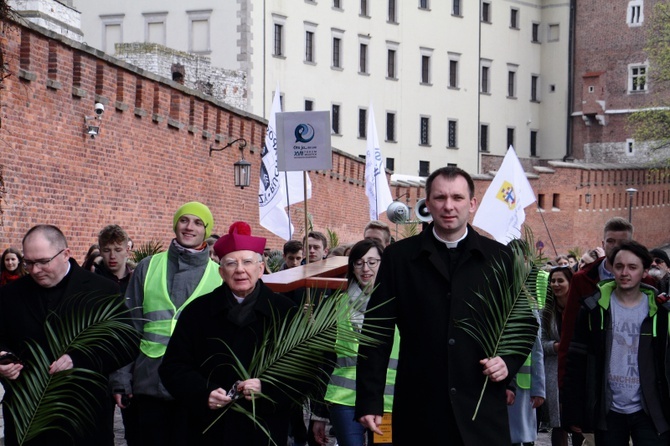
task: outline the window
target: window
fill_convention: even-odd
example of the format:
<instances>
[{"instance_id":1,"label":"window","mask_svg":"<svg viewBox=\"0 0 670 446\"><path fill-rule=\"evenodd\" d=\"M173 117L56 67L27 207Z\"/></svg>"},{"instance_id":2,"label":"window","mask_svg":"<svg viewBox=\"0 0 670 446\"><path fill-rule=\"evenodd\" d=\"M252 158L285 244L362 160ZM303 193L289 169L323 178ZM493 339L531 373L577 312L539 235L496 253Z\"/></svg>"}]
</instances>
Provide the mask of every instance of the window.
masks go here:
<instances>
[{"instance_id":1,"label":"window","mask_svg":"<svg viewBox=\"0 0 670 446\"><path fill-rule=\"evenodd\" d=\"M429 9L429 0L419 0L419 9L423 9L425 10Z\"/></svg>"},{"instance_id":2,"label":"window","mask_svg":"<svg viewBox=\"0 0 670 446\"><path fill-rule=\"evenodd\" d=\"M368 4L367 0L360 0L360 15L365 17L369 17Z\"/></svg>"},{"instance_id":3,"label":"window","mask_svg":"<svg viewBox=\"0 0 670 446\"><path fill-rule=\"evenodd\" d=\"M430 174L430 165L429 161L425 161L421 160L419 162L419 176L424 177L428 177Z\"/></svg>"},{"instance_id":4,"label":"window","mask_svg":"<svg viewBox=\"0 0 670 446\"><path fill-rule=\"evenodd\" d=\"M530 135L530 156L532 157L536 157L537 155L537 136L538 132L536 131L531 130Z\"/></svg>"},{"instance_id":5,"label":"window","mask_svg":"<svg viewBox=\"0 0 670 446\"><path fill-rule=\"evenodd\" d=\"M359 138L366 138L367 134L367 110L365 109L359 109L358 130L358 134Z\"/></svg>"},{"instance_id":6,"label":"window","mask_svg":"<svg viewBox=\"0 0 670 446\"><path fill-rule=\"evenodd\" d=\"M457 121L453 120L448 120L448 142L447 146L450 148L456 148L457 146Z\"/></svg>"},{"instance_id":7,"label":"window","mask_svg":"<svg viewBox=\"0 0 670 446\"><path fill-rule=\"evenodd\" d=\"M387 54L387 59L386 76L390 79L397 79L395 74L396 70L396 55L395 50L388 49Z\"/></svg>"},{"instance_id":8,"label":"window","mask_svg":"<svg viewBox=\"0 0 670 446\"><path fill-rule=\"evenodd\" d=\"M304 110L307 111L313 111L314 101L312 100L305 100L304 103Z\"/></svg>"},{"instance_id":9,"label":"window","mask_svg":"<svg viewBox=\"0 0 670 446\"><path fill-rule=\"evenodd\" d=\"M485 152L489 151L488 150L489 131L489 127L487 124L483 124L481 125L480 126L480 151Z\"/></svg>"},{"instance_id":10,"label":"window","mask_svg":"<svg viewBox=\"0 0 670 446\"><path fill-rule=\"evenodd\" d=\"M115 43L123 43L123 30L122 26L124 17L124 14L119 14L117 15L101 15L100 18L104 27L102 47L106 54L115 54Z\"/></svg>"},{"instance_id":11,"label":"window","mask_svg":"<svg viewBox=\"0 0 670 446\"><path fill-rule=\"evenodd\" d=\"M452 0L452 15L461 17L461 1L459 0Z\"/></svg>"},{"instance_id":12,"label":"window","mask_svg":"<svg viewBox=\"0 0 670 446\"><path fill-rule=\"evenodd\" d=\"M510 13L510 28L515 29L519 29L519 10L515 8L511 8Z\"/></svg>"},{"instance_id":13,"label":"window","mask_svg":"<svg viewBox=\"0 0 670 446\"><path fill-rule=\"evenodd\" d=\"M531 98L530 100L534 102L539 102L538 93L538 86L539 76L535 75L531 75L531 90L530 94Z\"/></svg>"},{"instance_id":14,"label":"window","mask_svg":"<svg viewBox=\"0 0 670 446\"><path fill-rule=\"evenodd\" d=\"M515 129L513 128L507 128L507 148L512 147L514 147L515 143L514 145Z\"/></svg>"},{"instance_id":15,"label":"window","mask_svg":"<svg viewBox=\"0 0 670 446\"><path fill-rule=\"evenodd\" d=\"M516 72L514 71L508 71L508 76L507 97L510 98L515 98L516 96Z\"/></svg>"},{"instance_id":16,"label":"window","mask_svg":"<svg viewBox=\"0 0 670 446\"><path fill-rule=\"evenodd\" d=\"M555 42L559 41L560 33L560 29L559 24L549 24L548 29L548 36L547 41L550 42Z\"/></svg>"},{"instance_id":17,"label":"window","mask_svg":"<svg viewBox=\"0 0 670 446\"><path fill-rule=\"evenodd\" d=\"M397 9L396 0L388 0L388 22L393 23L397 23Z\"/></svg>"},{"instance_id":18,"label":"window","mask_svg":"<svg viewBox=\"0 0 670 446\"><path fill-rule=\"evenodd\" d=\"M189 18L189 28L188 32L189 38L189 52L203 54L207 54L211 52L210 39L210 18L212 10L189 11L186 12Z\"/></svg>"},{"instance_id":19,"label":"window","mask_svg":"<svg viewBox=\"0 0 670 446\"><path fill-rule=\"evenodd\" d=\"M332 112L331 116L332 124L332 133L338 135L340 134L340 105L336 104L332 104Z\"/></svg>"},{"instance_id":20,"label":"window","mask_svg":"<svg viewBox=\"0 0 670 446\"><path fill-rule=\"evenodd\" d=\"M635 154L635 141L636 140L628 138L630 139L626 139L626 154L627 156L631 156Z\"/></svg>"},{"instance_id":21,"label":"window","mask_svg":"<svg viewBox=\"0 0 670 446\"><path fill-rule=\"evenodd\" d=\"M482 2L481 11L482 16L481 17L481 21L487 23L491 23L491 3L489 2Z\"/></svg>"},{"instance_id":22,"label":"window","mask_svg":"<svg viewBox=\"0 0 670 446\"><path fill-rule=\"evenodd\" d=\"M491 83L490 74L490 69L492 61L484 59L480 61L481 68L481 72L480 81L481 81L480 90L481 93L490 93L491 89L490 88Z\"/></svg>"},{"instance_id":23,"label":"window","mask_svg":"<svg viewBox=\"0 0 670 446\"><path fill-rule=\"evenodd\" d=\"M147 13L143 14L145 21L145 43L156 43L162 45L166 45L166 23L167 11L162 13Z\"/></svg>"},{"instance_id":24,"label":"window","mask_svg":"<svg viewBox=\"0 0 670 446\"><path fill-rule=\"evenodd\" d=\"M647 87L648 85L646 81L647 71L647 65L629 65L628 86L628 92L638 92L647 91Z\"/></svg>"},{"instance_id":25,"label":"window","mask_svg":"<svg viewBox=\"0 0 670 446\"><path fill-rule=\"evenodd\" d=\"M430 136L429 132L430 118L426 117L421 117L420 120L420 145L428 145L430 144L429 137Z\"/></svg>"},{"instance_id":26,"label":"window","mask_svg":"<svg viewBox=\"0 0 670 446\"><path fill-rule=\"evenodd\" d=\"M386 141L391 142L396 142L395 129L395 121L396 117L395 113L388 112L386 115Z\"/></svg>"},{"instance_id":27,"label":"window","mask_svg":"<svg viewBox=\"0 0 670 446\"><path fill-rule=\"evenodd\" d=\"M274 43L273 56L283 56L283 25L275 23L274 26Z\"/></svg>"},{"instance_id":28,"label":"window","mask_svg":"<svg viewBox=\"0 0 670 446\"><path fill-rule=\"evenodd\" d=\"M639 26L643 23L644 19L643 10L643 0L632 0L628 3L627 14L627 22L629 26Z\"/></svg>"},{"instance_id":29,"label":"window","mask_svg":"<svg viewBox=\"0 0 670 446\"><path fill-rule=\"evenodd\" d=\"M368 73L368 45L364 43L359 44L359 73L364 74Z\"/></svg>"},{"instance_id":30,"label":"window","mask_svg":"<svg viewBox=\"0 0 670 446\"><path fill-rule=\"evenodd\" d=\"M460 55L455 53L449 53L449 88L459 88L459 63Z\"/></svg>"},{"instance_id":31,"label":"window","mask_svg":"<svg viewBox=\"0 0 670 446\"><path fill-rule=\"evenodd\" d=\"M341 68L341 38L335 37L334 36L332 44L332 68Z\"/></svg>"},{"instance_id":32,"label":"window","mask_svg":"<svg viewBox=\"0 0 670 446\"><path fill-rule=\"evenodd\" d=\"M333 0L333 8L337 9L341 9L341 0Z\"/></svg>"},{"instance_id":33,"label":"window","mask_svg":"<svg viewBox=\"0 0 670 446\"><path fill-rule=\"evenodd\" d=\"M429 84L430 82L430 56L422 56L421 61L421 83L425 84Z\"/></svg>"},{"instance_id":34,"label":"window","mask_svg":"<svg viewBox=\"0 0 670 446\"><path fill-rule=\"evenodd\" d=\"M305 31L305 62L312 63L315 61L314 52L314 31Z\"/></svg>"},{"instance_id":35,"label":"window","mask_svg":"<svg viewBox=\"0 0 670 446\"><path fill-rule=\"evenodd\" d=\"M387 156L386 161L386 169L393 171L395 170L394 167L394 158L388 158Z\"/></svg>"},{"instance_id":36,"label":"window","mask_svg":"<svg viewBox=\"0 0 670 446\"><path fill-rule=\"evenodd\" d=\"M540 24L538 23L532 23L532 34L531 41L534 43L540 43L539 38L539 30Z\"/></svg>"}]
</instances>

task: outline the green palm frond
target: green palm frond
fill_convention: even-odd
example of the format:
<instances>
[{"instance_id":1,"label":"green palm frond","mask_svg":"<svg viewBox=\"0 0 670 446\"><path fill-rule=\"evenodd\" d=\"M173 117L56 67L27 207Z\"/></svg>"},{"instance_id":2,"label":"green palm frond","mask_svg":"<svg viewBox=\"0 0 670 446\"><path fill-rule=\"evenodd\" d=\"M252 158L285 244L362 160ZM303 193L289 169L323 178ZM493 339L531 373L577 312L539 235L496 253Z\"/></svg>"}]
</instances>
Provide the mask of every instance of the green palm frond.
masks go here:
<instances>
[{"instance_id":1,"label":"green palm frond","mask_svg":"<svg viewBox=\"0 0 670 446\"><path fill-rule=\"evenodd\" d=\"M163 242L155 240L149 240L151 241L142 244L136 249L132 250L132 258L134 263L137 264L144 258L164 251Z\"/></svg>"},{"instance_id":2,"label":"green palm frond","mask_svg":"<svg viewBox=\"0 0 670 446\"><path fill-rule=\"evenodd\" d=\"M267 266L268 270L273 273L279 271L283 263L283 252L279 250L271 250L265 261Z\"/></svg>"},{"instance_id":3,"label":"green palm frond","mask_svg":"<svg viewBox=\"0 0 670 446\"><path fill-rule=\"evenodd\" d=\"M476 294L480 305L470 305L474 317L456 321L456 325L470 335L483 349L487 357L518 355L527 357L531 350L537 335L536 317L533 312L538 309L536 297L537 269L535 265L537 258L533 249L532 237L527 237L524 243L511 247L514 255L511 272L503 261L494 262L492 276L487 277L487 287L485 292ZM476 418L488 380L486 379L472 419Z\"/></svg>"},{"instance_id":4,"label":"green palm frond","mask_svg":"<svg viewBox=\"0 0 670 446\"><path fill-rule=\"evenodd\" d=\"M66 433L81 432L88 428L93 428L93 417L98 405L104 403L95 399L91 393L91 386L106 390L104 375L91 370L76 368L49 375L50 363L68 352L79 351L92 361L97 362L99 353L129 357L137 344L136 330L128 323L127 311L122 300L106 296L78 295L68 299L71 310L59 318L54 312L47 317L45 328L50 354L34 341L27 345L32 359L27 361L18 381L6 381L13 397L4 403L13 419L19 444L23 444L48 430L59 430Z\"/></svg>"},{"instance_id":5,"label":"green palm frond","mask_svg":"<svg viewBox=\"0 0 670 446\"><path fill-rule=\"evenodd\" d=\"M316 379L323 385L328 385L323 380L327 378L318 373L325 363L327 353L334 353L335 343L338 339L345 344L374 345L376 341L370 336L348 329L343 329L342 323L348 324L352 313L361 310L365 302L361 300L350 301L348 294L339 292L322 300L318 308L311 315L309 311L299 311L289 318L273 321L273 329L266 330L260 344L256 349L248 367L244 367L230 347L225 345L235 361L234 365L239 376L246 379L254 377L275 386L296 402L301 402L299 396L303 396L301 388L305 385L313 385ZM253 414L240 407L239 411L247 414L255 424L262 426ZM225 410L217 418L212 425L225 415ZM234 403L227 407L238 405Z\"/></svg>"}]
</instances>

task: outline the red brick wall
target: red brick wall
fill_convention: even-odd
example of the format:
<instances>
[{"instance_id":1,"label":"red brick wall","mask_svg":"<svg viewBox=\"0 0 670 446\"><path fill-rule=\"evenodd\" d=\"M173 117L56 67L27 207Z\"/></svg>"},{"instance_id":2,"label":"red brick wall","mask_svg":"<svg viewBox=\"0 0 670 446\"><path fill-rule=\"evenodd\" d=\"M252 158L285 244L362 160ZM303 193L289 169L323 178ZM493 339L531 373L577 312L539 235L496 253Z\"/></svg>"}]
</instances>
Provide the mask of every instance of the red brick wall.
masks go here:
<instances>
[{"instance_id":1,"label":"red brick wall","mask_svg":"<svg viewBox=\"0 0 670 446\"><path fill-rule=\"evenodd\" d=\"M19 246L22 235L34 224L49 223L59 226L69 239L75 257L81 259L103 226L112 223L123 225L137 244L155 238L167 243L171 238L172 213L184 202L198 200L210 206L215 216L214 233L223 233L234 220L248 220L256 234L267 236L271 248L280 248L284 242L261 228L258 222L257 176L260 169L260 151L266 124L262 119L224 105L167 80L148 74L79 44L64 42L51 33L17 25L5 26L0 42L9 71L0 91L0 165L2 169L0 247ZM589 248L600 240L603 221L615 215L627 216L627 209L600 209L598 199L588 211L579 208L579 197L587 190L607 194L629 186L609 186L579 177L587 171L557 166L554 173L542 173L533 183L536 193L560 194L560 210L542 213L560 253L574 246ZM334 230L344 243L358 240L369 217L364 188L364 163L354 157L335 151L331 172L310 172L314 192L307 209L316 230ZM652 245L668 242L669 197L667 179L664 184L650 185L638 181L632 186L647 192L663 190L663 206L639 206L634 209L634 223L640 222L640 241ZM252 186L243 190L233 187L232 164L239 159L239 150L233 147L209 156L209 146L219 147L241 136L250 143L245 158L252 163ZM92 116L95 102L104 102L106 109L100 124L102 133L93 140L85 135L84 116ZM528 210L528 222L543 241L548 239L537 212ZM298 228L302 228L304 215L302 205L292 206L291 217ZM409 191L411 207L424 192L416 186ZM478 196L482 195L489 181L477 181ZM408 188L393 187L394 198L403 195Z\"/></svg>"}]
</instances>

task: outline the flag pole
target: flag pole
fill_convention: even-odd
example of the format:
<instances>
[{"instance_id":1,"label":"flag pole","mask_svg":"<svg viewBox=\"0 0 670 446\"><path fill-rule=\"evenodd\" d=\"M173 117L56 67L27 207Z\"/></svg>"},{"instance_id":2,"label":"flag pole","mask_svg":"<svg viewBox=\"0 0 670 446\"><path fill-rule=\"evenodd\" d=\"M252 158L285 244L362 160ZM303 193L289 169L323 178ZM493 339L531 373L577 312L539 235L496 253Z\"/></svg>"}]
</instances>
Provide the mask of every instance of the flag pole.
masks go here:
<instances>
[{"instance_id":1,"label":"flag pole","mask_svg":"<svg viewBox=\"0 0 670 446\"><path fill-rule=\"evenodd\" d=\"M285 175L286 195L287 209L288 223L288 236L289 234L288 240L291 240L292 236L291 231L291 219L290 208L289 191L288 178L288 174L285 170L284 175Z\"/></svg>"},{"instance_id":2,"label":"flag pole","mask_svg":"<svg viewBox=\"0 0 670 446\"><path fill-rule=\"evenodd\" d=\"M305 228L304 235L304 240L307 244L306 248L303 244L303 248L307 250L305 257L305 264L308 265L309 263L309 251L308 228L308 223L307 200L307 172L303 170L303 182L304 204L304 224ZM306 287L305 301L308 309L309 309L311 315L311 305L310 288Z\"/></svg>"}]
</instances>

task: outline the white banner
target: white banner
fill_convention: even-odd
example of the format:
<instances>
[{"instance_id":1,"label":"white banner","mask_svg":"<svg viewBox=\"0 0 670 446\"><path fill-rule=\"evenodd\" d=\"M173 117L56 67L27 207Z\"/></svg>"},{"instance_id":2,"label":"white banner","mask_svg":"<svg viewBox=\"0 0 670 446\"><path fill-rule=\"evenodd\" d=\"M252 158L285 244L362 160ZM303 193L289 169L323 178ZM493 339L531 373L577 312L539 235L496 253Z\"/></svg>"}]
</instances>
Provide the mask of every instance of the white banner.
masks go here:
<instances>
[{"instance_id":1,"label":"white banner","mask_svg":"<svg viewBox=\"0 0 670 446\"><path fill-rule=\"evenodd\" d=\"M369 200L370 220L378 220L380 215L386 211L388 207L393 201L390 189L388 184L376 128L374 113L372 103L370 103L368 115L367 132L366 164L365 168L366 194Z\"/></svg>"},{"instance_id":2,"label":"white banner","mask_svg":"<svg viewBox=\"0 0 670 446\"><path fill-rule=\"evenodd\" d=\"M306 111L304 112L287 112L279 113L276 117L276 125L278 140L278 165L280 170L289 171L331 170L332 166L332 157L330 111Z\"/></svg>"},{"instance_id":3,"label":"white banner","mask_svg":"<svg viewBox=\"0 0 670 446\"><path fill-rule=\"evenodd\" d=\"M521 227L525 220L525 208L537 200L514 149L510 146L499 169L486 192L473 220L473 224L491 234L497 241L506 244L512 240L521 236Z\"/></svg>"}]
</instances>

